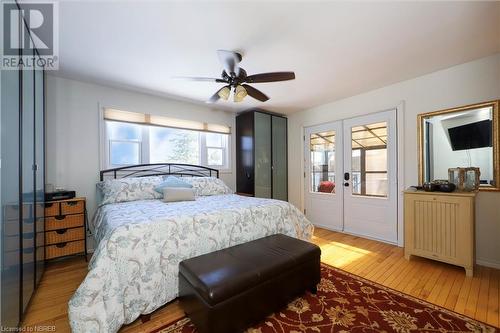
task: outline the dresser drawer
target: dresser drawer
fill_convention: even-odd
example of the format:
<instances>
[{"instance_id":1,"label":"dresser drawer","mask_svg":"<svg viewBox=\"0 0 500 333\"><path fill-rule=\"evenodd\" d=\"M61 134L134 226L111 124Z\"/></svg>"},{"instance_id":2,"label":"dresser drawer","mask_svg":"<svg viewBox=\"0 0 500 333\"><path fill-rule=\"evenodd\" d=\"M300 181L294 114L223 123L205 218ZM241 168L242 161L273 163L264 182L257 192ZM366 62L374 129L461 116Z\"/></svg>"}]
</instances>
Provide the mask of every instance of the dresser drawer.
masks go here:
<instances>
[{"instance_id":1,"label":"dresser drawer","mask_svg":"<svg viewBox=\"0 0 500 333\"><path fill-rule=\"evenodd\" d=\"M82 227L84 226L84 214L78 214L76 215L70 215L54 217L50 217L46 218L45 227L45 231L49 231L54 230L67 228Z\"/></svg>"},{"instance_id":2,"label":"dresser drawer","mask_svg":"<svg viewBox=\"0 0 500 333\"><path fill-rule=\"evenodd\" d=\"M52 216L56 216L60 214L60 203L58 202L46 202L44 206L45 206L45 216L48 217Z\"/></svg>"},{"instance_id":3,"label":"dresser drawer","mask_svg":"<svg viewBox=\"0 0 500 333\"><path fill-rule=\"evenodd\" d=\"M19 234L20 230L19 221L17 220L5 220L4 223L4 228L3 233L4 231L4 237L7 236L15 236Z\"/></svg>"},{"instance_id":4,"label":"dresser drawer","mask_svg":"<svg viewBox=\"0 0 500 333\"><path fill-rule=\"evenodd\" d=\"M19 205L6 205L4 208L4 219L11 220L16 220L18 219L20 215L20 209ZM27 203L23 204L22 209L23 218L28 218L32 217L32 210L33 208L31 203Z\"/></svg>"},{"instance_id":5,"label":"dresser drawer","mask_svg":"<svg viewBox=\"0 0 500 333\"><path fill-rule=\"evenodd\" d=\"M37 203L35 206L35 216L38 218L44 217L45 215L45 204L43 203Z\"/></svg>"},{"instance_id":6,"label":"dresser drawer","mask_svg":"<svg viewBox=\"0 0 500 333\"><path fill-rule=\"evenodd\" d=\"M37 247L35 250L35 255L36 261L44 261L45 259L45 248L43 247Z\"/></svg>"},{"instance_id":7,"label":"dresser drawer","mask_svg":"<svg viewBox=\"0 0 500 333\"><path fill-rule=\"evenodd\" d=\"M34 262L35 260L35 248L33 247L28 247L30 248L25 248L21 251L22 255L22 259L23 265L28 265Z\"/></svg>"},{"instance_id":8,"label":"dresser drawer","mask_svg":"<svg viewBox=\"0 0 500 333\"><path fill-rule=\"evenodd\" d=\"M20 261L20 252L18 249L15 251L4 251L3 254L3 268L4 270L8 270L11 268L13 268L17 270L19 269Z\"/></svg>"},{"instance_id":9,"label":"dresser drawer","mask_svg":"<svg viewBox=\"0 0 500 333\"><path fill-rule=\"evenodd\" d=\"M17 236L13 236L9 237L10 236L4 236L3 239L3 250L9 252L15 251L19 251L20 245L20 238L17 234Z\"/></svg>"},{"instance_id":10,"label":"dresser drawer","mask_svg":"<svg viewBox=\"0 0 500 333\"><path fill-rule=\"evenodd\" d=\"M36 232L43 232L45 228L44 223L45 225L45 219L43 218L38 218L36 221L36 226L35 224Z\"/></svg>"},{"instance_id":11,"label":"dresser drawer","mask_svg":"<svg viewBox=\"0 0 500 333\"><path fill-rule=\"evenodd\" d=\"M66 242L53 245L49 245L45 247L45 258L50 259L69 255L81 253L85 252L85 244L83 239L78 241Z\"/></svg>"},{"instance_id":12,"label":"dresser drawer","mask_svg":"<svg viewBox=\"0 0 500 333\"><path fill-rule=\"evenodd\" d=\"M35 243L36 247L43 247L45 244L45 233L43 232L37 232L36 235Z\"/></svg>"},{"instance_id":13,"label":"dresser drawer","mask_svg":"<svg viewBox=\"0 0 500 333\"><path fill-rule=\"evenodd\" d=\"M3 246L5 251L19 251L22 242L22 247L25 248L30 248L34 247L34 234L32 233L25 233L27 234L22 234L22 237L16 236L8 236L4 237L3 242Z\"/></svg>"},{"instance_id":14,"label":"dresser drawer","mask_svg":"<svg viewBox=\"0 0 500 333\"><path fill-rule=\"evenodd\" d=\"M84 201L82 200L78 200L74 201L67 201L61 202L61 213L62 215L73 214L77 214L84 213Z\"/></svg>"},{"instance_id":15,"label":"dresser drawer","mask_svg":"<svg viewBox=\"0 0 500 333\"><path fill-rule=\"evenodd\" d=\"M45 235L46 244L49 245L53 244L66 242L70 241L81 240L85 238L85 231L83 227L80 228L62 229L46 232Z\"/></svg>"}]
</instances>

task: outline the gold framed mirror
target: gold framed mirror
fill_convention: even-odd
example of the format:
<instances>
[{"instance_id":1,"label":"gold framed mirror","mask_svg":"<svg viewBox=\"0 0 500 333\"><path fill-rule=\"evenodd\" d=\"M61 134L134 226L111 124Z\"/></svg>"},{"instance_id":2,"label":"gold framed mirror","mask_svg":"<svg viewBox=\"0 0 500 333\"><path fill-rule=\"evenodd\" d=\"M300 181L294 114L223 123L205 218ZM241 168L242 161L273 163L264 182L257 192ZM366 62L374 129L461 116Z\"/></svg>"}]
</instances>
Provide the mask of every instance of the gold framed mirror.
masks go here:
<instances>
[{"instance_id":1,"label":"gold framed mirror","mask_svg":"<svg viewBox=\"0 0 500 333\"><path fill-rule=\"evenodd\" d=\"M448 179L448 168L465 167L479 167L481 172L479 190L490 191L500 191L500 170L499 165L500 161L499 150L499 100L487 102L420 114L417 117L419 185L433 180Z\"/></svg>"}]
</instances>

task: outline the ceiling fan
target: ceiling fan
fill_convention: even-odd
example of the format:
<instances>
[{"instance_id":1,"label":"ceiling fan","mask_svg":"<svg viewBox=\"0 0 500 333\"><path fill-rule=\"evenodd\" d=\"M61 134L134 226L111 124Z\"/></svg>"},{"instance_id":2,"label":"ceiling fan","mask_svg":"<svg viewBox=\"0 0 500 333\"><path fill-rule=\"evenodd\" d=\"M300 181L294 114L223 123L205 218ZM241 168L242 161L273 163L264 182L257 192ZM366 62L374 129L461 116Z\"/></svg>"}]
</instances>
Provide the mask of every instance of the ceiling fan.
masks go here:
<instances>
[{"instance_id":1,"label":"ceiling fan","mask_svg":"<svg viewBox=\"0 0 500 333\"><path fill-rule=\"evenodd\" d=\"M206 103L214 103L221 99L228 100L232 88L234 95L234 102L241 102L248 95L262 102L269 100L269 97L259 90L246 83L259 83L283 81L296 79L294 72L273 72L250 75L248 75L244 69L238 66L242 59L242 54L233 51L219 50L217 52L220 61L223 67L221 78L193 77L183 77L181 78L197 81L205 81L210 82L225 83L226 85L221 88L213 95L209 99Z\"/></svg>"}]
</instances>

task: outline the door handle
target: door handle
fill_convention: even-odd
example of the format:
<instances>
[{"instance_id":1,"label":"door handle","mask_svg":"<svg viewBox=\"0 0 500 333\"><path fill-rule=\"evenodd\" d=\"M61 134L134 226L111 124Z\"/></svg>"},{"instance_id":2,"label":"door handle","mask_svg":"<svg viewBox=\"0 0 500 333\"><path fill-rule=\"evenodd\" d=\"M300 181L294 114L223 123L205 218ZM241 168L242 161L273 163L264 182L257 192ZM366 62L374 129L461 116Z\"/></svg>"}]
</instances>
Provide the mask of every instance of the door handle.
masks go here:
<instances>
[{"instance_id":1,"label":"door handle","mask_svg":"<svg viewBox=\"0 0 500 333\"><path fill-rule=\"evenodd\" d=\"M344 175L344 186L347 187L349 186L349 182L348 182L350 178L350 176L349 172L345 172Z\"/></svg>"}]
</instances>

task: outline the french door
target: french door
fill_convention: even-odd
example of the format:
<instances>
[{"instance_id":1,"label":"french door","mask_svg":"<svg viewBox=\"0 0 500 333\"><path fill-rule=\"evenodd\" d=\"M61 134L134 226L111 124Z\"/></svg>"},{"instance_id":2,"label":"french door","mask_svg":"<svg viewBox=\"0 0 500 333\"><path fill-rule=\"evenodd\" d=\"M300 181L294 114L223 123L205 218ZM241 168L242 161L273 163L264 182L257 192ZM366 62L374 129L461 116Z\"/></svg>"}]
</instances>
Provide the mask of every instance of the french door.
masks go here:
<instances>
[{"instance_id":1,"label":"french door","mask_svg":"<svg viewBox=\"0 0 500 333\"><path fill-rule=\"evenodd\" d=\"M394 110L373 114L306 128L305 133L305 184L305 206L306 216L317 226L382 240L393 243L397 243L397 177L396 114Z\"/></svg>"},{"instance_id":2,"label":"french door","mask_svg":"<svg viewBox=\"0 0 500 333\"><path fill-rule=\"evenodd\" d=\"M343 173L342 150L343 146L342 142L343 130L341 121L306 128L305 133L306 160L305 167L306 184L305 185L305 209L306 215L315 225L329 229L341 231L343 228L343 190L342 181Z\"/></svg>"}]
</instances>

